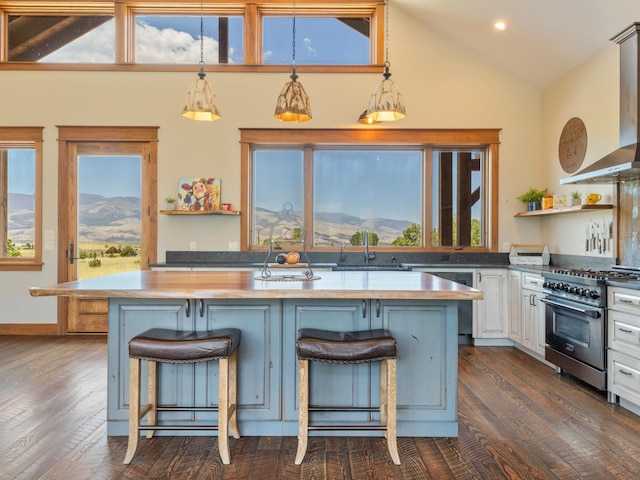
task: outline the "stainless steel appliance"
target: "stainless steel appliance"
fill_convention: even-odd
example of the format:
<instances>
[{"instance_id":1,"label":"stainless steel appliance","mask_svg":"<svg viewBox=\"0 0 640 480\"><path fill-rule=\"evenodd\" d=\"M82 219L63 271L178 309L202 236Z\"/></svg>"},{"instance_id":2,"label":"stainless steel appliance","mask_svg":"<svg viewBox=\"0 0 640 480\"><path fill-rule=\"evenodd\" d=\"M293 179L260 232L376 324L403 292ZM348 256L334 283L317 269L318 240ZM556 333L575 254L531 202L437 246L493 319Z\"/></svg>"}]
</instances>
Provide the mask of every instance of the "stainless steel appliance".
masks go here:
<instances>
[{"instance_id":1,"label":"stainless steel appliance","mask_svg":"<svg viewBox=\"0 0 640 480\"><path fill-rule=\"evenodd\" d=\"M610 271L596 271L580 269L557 269L543 273L544 280L543 287L545 297L540 300L546 304L545 322L546 326L546 338L545 359L555 365L559 374L564 370L600 390L606 390L607 342L606 282L610 279L625 280L638 278L638 273L614 266Z\"/></svg>"}]
</instances>

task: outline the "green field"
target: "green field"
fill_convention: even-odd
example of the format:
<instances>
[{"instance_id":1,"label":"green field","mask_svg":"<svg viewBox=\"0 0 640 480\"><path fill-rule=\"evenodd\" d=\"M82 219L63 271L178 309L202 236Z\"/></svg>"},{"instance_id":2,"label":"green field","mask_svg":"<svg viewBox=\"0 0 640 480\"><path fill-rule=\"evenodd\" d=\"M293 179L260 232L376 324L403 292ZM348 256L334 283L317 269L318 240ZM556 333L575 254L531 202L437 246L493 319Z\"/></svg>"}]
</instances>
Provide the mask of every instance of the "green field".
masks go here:
<instances>
[{"instance_id":1,"label":"green field","mask_svg":"<svg viewBox=\"0 0 640 480\"><path fill-rule=\"evenodd\" d=\"M131 245L138 253L140 250L140 244L115 244L93 243L82 243L80 246L80 257L86 257L77 260L78 266L78 279L85 279L140 269L140 259L139 252L136 256L126 257L121 257L118 253L110 254L106 252L111 246L120 249ZM90 266L90 262L97 263L95 260L99 261L99 266ZM94 260L94 253L96 255Z\"/></svg>"}]
</instances>

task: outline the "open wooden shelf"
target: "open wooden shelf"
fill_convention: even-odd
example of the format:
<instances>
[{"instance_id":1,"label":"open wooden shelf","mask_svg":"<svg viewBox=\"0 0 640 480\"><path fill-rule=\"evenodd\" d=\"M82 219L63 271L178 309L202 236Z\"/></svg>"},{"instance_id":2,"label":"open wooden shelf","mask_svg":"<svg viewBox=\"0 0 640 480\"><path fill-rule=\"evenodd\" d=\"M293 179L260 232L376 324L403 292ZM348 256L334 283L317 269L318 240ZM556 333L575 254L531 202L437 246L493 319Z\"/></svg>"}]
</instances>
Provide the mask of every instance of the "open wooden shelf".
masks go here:
<instances>
[{"instance_id":1,"label":"open wooden shelf","mask_svg":"<svg viewBox=\"0 0 640 480\"><path fill-rule=\"evenodd\" d=\"M224 215L239 216L241 211L231 210L219 210L197 211L171 210L160 210L159 214L170 215Z\"/></svg>"},{"instance_id":2,"label":"open wooden shelf","mask_svg":"<svg viewBox=\"0 0 640 480\"><path fill-rule=\"evenodd\" d=\"M591 205L587 204L580 205L562 208L520 212L514 215L516 217L543 216L564 214L577 213L586 211L601 210L608 210L613 209L613 205L609 204L595 204Z\"/></svg>"}]
</instances>

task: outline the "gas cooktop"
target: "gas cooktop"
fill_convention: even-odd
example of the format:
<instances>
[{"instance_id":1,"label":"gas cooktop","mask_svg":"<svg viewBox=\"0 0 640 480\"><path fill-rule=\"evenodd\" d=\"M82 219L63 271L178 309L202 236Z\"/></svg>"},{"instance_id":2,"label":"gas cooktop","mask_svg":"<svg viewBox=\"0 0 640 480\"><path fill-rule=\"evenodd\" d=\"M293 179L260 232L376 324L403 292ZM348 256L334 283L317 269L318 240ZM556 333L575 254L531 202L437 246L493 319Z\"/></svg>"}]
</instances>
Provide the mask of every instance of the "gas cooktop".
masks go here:
<instances>
[{"instance_id":1,"label":"gas cooktop","mask_svg":"<svg viewBox=\"0 0 640 480\"><path fill-rule=\"evenodd\" d=\"M613 266L611 270L572 269L565 269L563 268L553 269L549 272L556 278L565 277L576 277L576 282L580 278L604 281L609 280L640 280L640 269L633 267Z\"/></svg>"}]
</instances>

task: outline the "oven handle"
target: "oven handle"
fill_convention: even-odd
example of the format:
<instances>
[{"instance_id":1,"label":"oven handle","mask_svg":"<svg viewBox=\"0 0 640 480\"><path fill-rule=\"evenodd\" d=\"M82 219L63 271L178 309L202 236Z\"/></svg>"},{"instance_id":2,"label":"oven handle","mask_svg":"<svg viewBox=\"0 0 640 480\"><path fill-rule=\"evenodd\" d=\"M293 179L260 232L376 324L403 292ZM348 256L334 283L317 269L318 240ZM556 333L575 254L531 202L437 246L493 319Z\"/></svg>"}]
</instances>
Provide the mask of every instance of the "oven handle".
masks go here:
<instances>
[{"instance_id":1,"label":"oven handle","mask_svg":"<svg viewBox=\"0 0 640 480\"><path fill-rule=\"evenodd\" d=\"M586 309L567 305L563 303L556 302L545 297L539 299L545 303L552 306L566 309L581 313L595 319L600 318L602 315L600 311L596 310Z\"/></svg>"}]
</instances>

